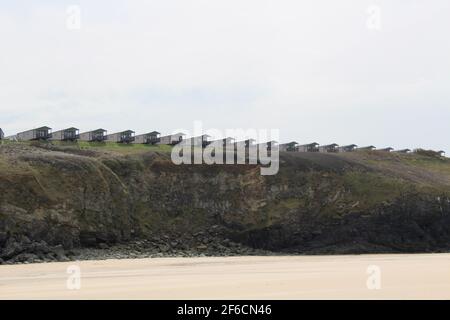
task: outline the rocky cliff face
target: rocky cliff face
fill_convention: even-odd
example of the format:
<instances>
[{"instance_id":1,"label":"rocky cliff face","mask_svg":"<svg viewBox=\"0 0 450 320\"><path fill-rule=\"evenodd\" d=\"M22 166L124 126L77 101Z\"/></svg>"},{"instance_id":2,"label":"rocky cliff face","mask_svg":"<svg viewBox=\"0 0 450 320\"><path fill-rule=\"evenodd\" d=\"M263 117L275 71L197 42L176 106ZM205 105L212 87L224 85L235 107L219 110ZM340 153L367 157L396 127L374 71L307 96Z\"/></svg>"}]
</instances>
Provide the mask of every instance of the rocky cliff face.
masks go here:
<instances>
[{"instance_id":1,"label":"rocky cliff face","mask_svg":"<svg viewBox=\"0 0 450 320\"><path fill-rule=\"evenodd\" d=\"M0 259L7 260L28 248L45 245L63 250L80 247L95 247L139 239L148 239L164 236L176 241L182 239L186 248L195 234L210 231L213 227L220 231L217 237L256 248L279 252L316 253L408 252L441 251L450 249L450 163L448 159L414 155L367 153L332 154L282 153L280 171L276 176L261 176L258 166L242 165L172 165L168 153L156 151L117 153L94 148L86 150L73 147L10 144L0 146Z\"/></svg>"}]
</instances>

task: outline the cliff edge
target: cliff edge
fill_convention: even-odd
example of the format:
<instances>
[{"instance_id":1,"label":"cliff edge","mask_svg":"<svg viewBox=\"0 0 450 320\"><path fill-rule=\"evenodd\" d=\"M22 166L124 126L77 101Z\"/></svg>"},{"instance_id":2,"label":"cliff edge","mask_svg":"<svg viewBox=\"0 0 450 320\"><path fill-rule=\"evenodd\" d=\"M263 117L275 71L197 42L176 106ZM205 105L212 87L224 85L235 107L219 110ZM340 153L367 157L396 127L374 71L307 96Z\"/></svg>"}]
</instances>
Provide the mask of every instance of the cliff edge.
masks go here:
<instances>
[{"instance_id":1,"label":"cliff edge","mask_svg":"<svg viewBox=\"0 0 450 320\"><path fill-rule=\"evenodd\" d=\"M169 150L156 147L149 148L128 146L110 148L67 145L8 143L0 146L0 262L19 261L16 256L48 251L56 259L77 248L98 248L136 241L154 241L156 250L181 252L193 248L212 253L220 246L225 247L229 244L280 253L325 254L348 253L403 252L437 252L450 250L450 159L426 154L401 154L377 152L357 152L334 154L280 152L280 172L274 176L261 176L257 165L175 165L171 163ZM214 241L207 237L213 232Z\"/></svg>"}]
</instances>

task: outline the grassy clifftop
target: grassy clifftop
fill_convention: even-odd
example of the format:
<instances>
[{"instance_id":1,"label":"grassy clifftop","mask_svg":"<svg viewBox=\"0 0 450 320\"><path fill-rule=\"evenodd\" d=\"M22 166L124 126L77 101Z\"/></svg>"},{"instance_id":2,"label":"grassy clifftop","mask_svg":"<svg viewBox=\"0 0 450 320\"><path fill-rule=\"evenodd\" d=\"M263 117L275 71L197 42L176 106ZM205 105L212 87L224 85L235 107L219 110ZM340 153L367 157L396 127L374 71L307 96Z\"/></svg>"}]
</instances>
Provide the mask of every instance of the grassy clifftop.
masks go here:
<instances>
[{"instance_id":1,"label":"grassy clifftop","mask_svg":"<svg viewBox=\"0 0 450 320\"><path fill-rule=\"evenodd\" d=\"M170 148L165 146L130 146L112 145L11 143L0 146L0 249L24 236L31 241L41 241L66 248L114 243L163 235L178 238L220 227L225 237L253 247L281 251L311 253L438 251L450 249L450 159L424 155L362 152L339 154L281 153L279 174L272 176L261 176L258 166L242 165L173 165L170 159Z\"/></svg>"}]
</instances>

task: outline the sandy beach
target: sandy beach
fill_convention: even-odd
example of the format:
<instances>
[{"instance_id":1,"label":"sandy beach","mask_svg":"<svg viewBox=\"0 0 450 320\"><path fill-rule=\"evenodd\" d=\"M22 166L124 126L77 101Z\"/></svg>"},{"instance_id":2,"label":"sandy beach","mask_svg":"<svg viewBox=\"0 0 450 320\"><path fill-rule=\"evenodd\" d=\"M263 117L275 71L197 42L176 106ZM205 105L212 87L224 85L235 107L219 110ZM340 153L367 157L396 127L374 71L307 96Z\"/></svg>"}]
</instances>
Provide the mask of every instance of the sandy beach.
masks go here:
<instances>
[{"instance_id":1,"label":"sandy beach","mask_svg":"<svg viewBox=\"0 0 450 320\"><path fill-rule=\"evenodd\" d=\"M403 255L308 256L229 257L135 259L121 260L89 261L0 266L0 299L450 299L450 254L407 254Z\"/></svg>"}]
</instances>

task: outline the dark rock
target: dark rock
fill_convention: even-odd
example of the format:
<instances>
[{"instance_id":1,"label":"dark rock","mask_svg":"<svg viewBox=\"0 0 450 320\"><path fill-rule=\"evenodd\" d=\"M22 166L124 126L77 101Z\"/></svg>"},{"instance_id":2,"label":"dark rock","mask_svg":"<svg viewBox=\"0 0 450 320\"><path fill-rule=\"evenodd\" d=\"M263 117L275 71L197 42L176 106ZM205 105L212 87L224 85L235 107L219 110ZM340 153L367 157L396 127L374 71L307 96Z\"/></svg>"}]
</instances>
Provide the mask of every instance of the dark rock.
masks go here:
<instances>
[{"instance_id":1,"label":"dark rock","mask_svg":"<svg viewBox=\"0 0 450 320\"><path fill-rule=\"evenodd\" d=\"M7 260L23 252L24 251L24 247L20 244L12 239L9 239L7 242L5 247L0 254L0 258Z\"/></svg>"},{"instance_id":2,"label":"dark rock","mask_svg":"<svg viewBox=\"0 0 450 320\"><path fill-rule=\"evenodd\" d=\"M193 236L195 237L199 237L204 235L206 233L201 231L200 232L194 233Z\"/></svg>"},{"instance_id":3,"label":"dark rock","mask_svg":"<svg viewBox=\"0 0 450 320\"><path fill-rule=\"evenodd\" d=\"M166 245L161 245L158 247L161 252L168 252L170 249L170 247Z\"/></svg>"},{"instance_id":4,"label":"dark rock","mask_svg":"<svg viewBox=\"0 0 450 320\"><path fill-rule=\"evenodd\" d=\"M32 242L31 241L27 236L23 235L20 238L19 242L24 245L28 245Z\"/></svg>"},{"instance_id":5,"label":"dark rock","mask_svg":"<svg viewBox=\"0 0 450 320\"><path fill-rule=\"evenodd\" d=\"M110 247L105 243L101 243L97 246L101 249L107 249Z\"/></svg>"},{"instance_id":6,"label":"dark rock","mask_svg":"<svg viewBox=\"0 0 450 320\"><path fill-rule=\"evenodd\" d=\"M0 232L0 248L5 244L8 238L7 232Z\"/></svg>"},{"instance_id":7,"label":"dark rock","mask_svg":"<svg viewBox=\"0 0 450 320\"><path fill-rule=\"evenodd\" d=\"M97 245L97 240L96 233L94 232L86 231L82 231L79 236L80 242L82 246L91 247L93 247Z\"/></svg>"},{"instance_id":8,"label":"dark rock","mask_svg":"<svg viewBox=\"0 0 450 320\"><path fill-rule=\"evenodd\" d=\"M51 246L51 251L57 254L64 254L65 250L64 252L64 249L62 245L57 245L52 247Z\"/></svg>"},{"instance_id":9,"label":"dark rock","mask_svg":"<svg viewBox=\"0 0 450 320\"><path fill-rule=\"evenodd\" d=\"M33 262L39 258L34 254L28 253L22 253L16 256L11 260L14 262Z\"/></svg>"},{"instance_id":10,"label":"dark rock","mask_svg":"<svg viewBox=\"0 0 450 320\"><path fill-rule=\"evenodd\" d=\"M28 246L28 251L29 251L36 254L44 254L50 252L51 249L50 248L46 242L42 240L42 241L33 243Z\"/></svg>"},{"instance_id":11,"label":"dark rock","mask_svg":"<svg viewBox=\"0 0 450 320\"><path fill-rule=\"evenodd\" d=\"M341 154L281 153L280 172L274 176L261 176L258 166L247 165L207 166L175 166L170 160L170 154L150 152L124 155L106 150L81 152L72 148L46 144L45 148L18 143L0 146L0 161L19 164L0 172L0 258L7 261L23 254L34 254L40 259L65 259L68 253L64 249L80 250L82 258L91 259L110 256L118 252L120 257L150 255L155 253L196 255L201 249L203 254L254 254L259 249L285 253L362 253L385 252L437 252L450 250L450 211L449 176L450 161L446 159L422 158L427 156L409 155L408 159L395 155L356 153ZM41 186L55 186L50 192ZM151 241L141 241L151 237Z\"/></svg>"}]
</instances>

